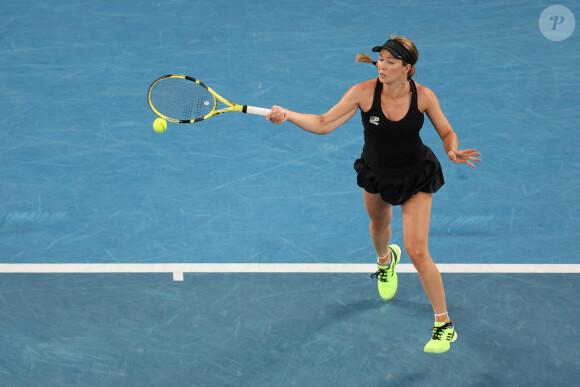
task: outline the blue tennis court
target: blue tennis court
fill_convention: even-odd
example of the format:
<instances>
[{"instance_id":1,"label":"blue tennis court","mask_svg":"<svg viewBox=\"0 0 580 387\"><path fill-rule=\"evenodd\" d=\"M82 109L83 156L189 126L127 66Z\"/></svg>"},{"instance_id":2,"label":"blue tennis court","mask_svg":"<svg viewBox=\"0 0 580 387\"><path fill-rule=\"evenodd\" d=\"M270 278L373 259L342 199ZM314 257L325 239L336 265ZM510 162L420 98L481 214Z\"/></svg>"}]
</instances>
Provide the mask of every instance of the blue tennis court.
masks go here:
<instances>
[{"instance_id":1,"label":"blue tennis court","mask_svg":"<svg viewBox=\"0 0 580 387\"><path fill-rule=\"evenodd\" d=\"M400 386L573 385L580 376L578 221L580 217L580 166L574 145L579 139L580 40L572 20L580 11L576 2L562 1L554 14L543 12L554 3L542 1L426 2L256 1L237 3L222 1L22 1L0 5L0 121L4 140L0 144L0 327L0 384L14 386L278 386ZM356 55L384 42L393 33L413 39L419 50L416 81L433 89L463 148L477 148L484 156L477 169L448 163L441 141L427 119L421 137L440 159L447 184L434 196L429 250L443 272L449 310L460 337L447 354L432 357L422 352L433 318L427 298L404 252L397 298L383 303L369 275L375 259L361 193L352 164L362 151L363 129L358 115L329 136L309 135L288 123L277 127L256 116L229 113L194 125L170 124L165 134L154 133L146 93L151 81L170 72L197 77L234 102L269 108L274 104L309 113L325 113L353 84L376 77L374 66L353 62ZM395 208L392 242L402 244L401 209ZM280 271L243 272L246 265L270 265ZM312 265L328 265L328 272L307 272ZM172 277L162 265L180 265ZM352 270L347 265L368 265L370 271ZM192 267L212 268L206 272L187 271Z\"/></svg>"}]
</instances>

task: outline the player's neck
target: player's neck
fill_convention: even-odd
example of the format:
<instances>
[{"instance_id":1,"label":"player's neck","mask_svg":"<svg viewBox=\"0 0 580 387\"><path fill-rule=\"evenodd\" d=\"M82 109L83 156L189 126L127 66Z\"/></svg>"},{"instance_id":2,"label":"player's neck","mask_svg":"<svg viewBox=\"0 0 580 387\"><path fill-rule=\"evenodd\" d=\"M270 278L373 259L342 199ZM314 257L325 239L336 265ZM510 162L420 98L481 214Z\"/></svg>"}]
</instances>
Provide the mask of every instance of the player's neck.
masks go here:
<instances>
[{"instance_id":1,"label":"player's neck","mask_svg":"<svg viewBox=\"0 0 580 387\"><path fill-rule=\"evenodd\" d=\"M389 82L384 84L384 89L385 93L392 97L396 97L407 94L410 92L409 80L401 80L399 81L395 81Z\"/></svg>"}]
</instances>

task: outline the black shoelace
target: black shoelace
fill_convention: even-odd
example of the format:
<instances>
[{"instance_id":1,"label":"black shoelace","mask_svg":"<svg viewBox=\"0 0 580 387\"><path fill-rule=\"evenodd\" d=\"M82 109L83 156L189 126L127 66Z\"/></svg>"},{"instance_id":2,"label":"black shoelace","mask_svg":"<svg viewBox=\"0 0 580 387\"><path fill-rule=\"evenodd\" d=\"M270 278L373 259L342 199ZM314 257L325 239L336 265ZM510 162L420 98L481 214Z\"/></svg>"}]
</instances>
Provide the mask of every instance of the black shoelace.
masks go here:
<instances>
[{"instance_id":1,"label":"black shoelace","mask_svg":"<svg viewBox=\"0 0 580 387\"><path fill-rule=\"evenodd\" d=\"M433 330L433 334L432 339L435 340L440 340L443 333L445 329L452 328L453 326L451 322L449 322L444 325L440 327L434 327Z\"/></svg>"},{"instance_id":2,"label":"black shoelace","mask_svg":"<svg viewBox=\"0 0 580 387\"><path fill-rule=\"evenodd\" d=\"M388 270L378 269L375 273L371 274L370 278L378 278L379 281L384 282L388 282L388 278L387 271Z\"/></svg>"}]
</instances>

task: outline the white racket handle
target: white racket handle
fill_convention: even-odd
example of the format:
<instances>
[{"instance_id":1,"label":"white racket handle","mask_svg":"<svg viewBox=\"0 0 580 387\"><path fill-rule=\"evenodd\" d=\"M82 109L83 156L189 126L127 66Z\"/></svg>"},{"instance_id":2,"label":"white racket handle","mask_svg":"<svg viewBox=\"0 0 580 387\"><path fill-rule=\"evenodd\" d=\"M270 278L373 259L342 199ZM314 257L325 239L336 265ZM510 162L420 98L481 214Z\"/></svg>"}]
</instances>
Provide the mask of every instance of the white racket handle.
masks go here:
<instances>
[{"instance_id":1,"label":"white racket handle","mask_svg":"<svg viewBox=\"0 0 580 387\"><path fill-rule=\"evenodd\" d=\"M250 106L245 106L244 112L249 114L265 116L271 112L271 109L267 109L258 107Z\"/></svg>"}]
</instances>

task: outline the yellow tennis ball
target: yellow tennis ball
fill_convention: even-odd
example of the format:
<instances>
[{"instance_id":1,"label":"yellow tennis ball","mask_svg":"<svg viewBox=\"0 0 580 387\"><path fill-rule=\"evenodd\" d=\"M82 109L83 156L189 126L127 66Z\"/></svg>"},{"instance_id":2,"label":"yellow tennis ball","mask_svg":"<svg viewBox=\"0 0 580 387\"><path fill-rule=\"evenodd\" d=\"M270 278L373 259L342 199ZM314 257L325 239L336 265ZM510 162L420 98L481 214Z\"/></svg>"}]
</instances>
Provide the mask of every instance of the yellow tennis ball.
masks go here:
<instances>
[{"instance_id":1,"label":"yellow tennis ball","mask_svg":"<svg viewBox=\"0 0 580 387\"><path fill-rule=\"evenodd\" d=\"M162 118L157 118L153 123L153 128L156 132L161 133L165 131L167 127L167 122Z\"/></svg>"}]
</instances>

